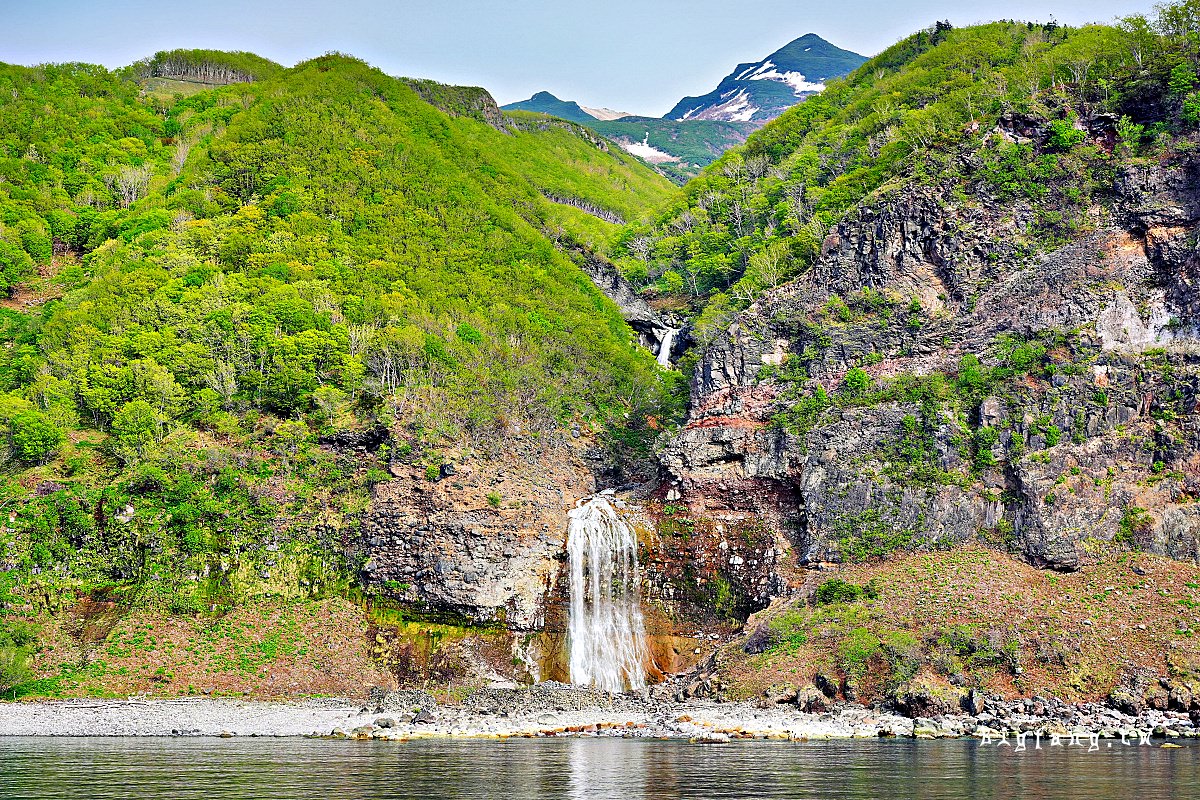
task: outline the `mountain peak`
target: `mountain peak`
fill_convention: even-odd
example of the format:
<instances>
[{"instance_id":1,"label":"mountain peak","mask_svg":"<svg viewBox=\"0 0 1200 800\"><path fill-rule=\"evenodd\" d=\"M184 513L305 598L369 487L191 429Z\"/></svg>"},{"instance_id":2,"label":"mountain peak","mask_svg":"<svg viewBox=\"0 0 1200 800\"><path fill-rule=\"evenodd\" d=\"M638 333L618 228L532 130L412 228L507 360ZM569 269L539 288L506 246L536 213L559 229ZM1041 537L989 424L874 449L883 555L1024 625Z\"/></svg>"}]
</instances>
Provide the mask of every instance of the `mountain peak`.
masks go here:
<instances>
[{"instance_id":1,"label":"mountain peak","mask_svg":"<svg viewBox=\"0 0 1200 800\"><path fill-rule=\"evenodd\" d=\"M676 120L697 119L765 123L811 94L822 90L826 80L848 74L866 61L865 57L835 46L814 33L807 33L785 45L760 61L740 64L711 92L703 96L683 98L665 117Z\"/></svg>"}]
</instances>

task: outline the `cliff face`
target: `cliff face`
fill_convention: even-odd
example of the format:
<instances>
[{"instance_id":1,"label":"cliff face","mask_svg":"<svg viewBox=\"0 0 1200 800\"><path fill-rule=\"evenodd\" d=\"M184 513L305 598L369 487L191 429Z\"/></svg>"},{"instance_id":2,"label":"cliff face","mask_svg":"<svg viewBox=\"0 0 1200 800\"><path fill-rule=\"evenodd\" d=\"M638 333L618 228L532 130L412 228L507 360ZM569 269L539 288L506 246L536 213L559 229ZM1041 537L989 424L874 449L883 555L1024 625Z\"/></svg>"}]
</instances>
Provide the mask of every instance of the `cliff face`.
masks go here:
<instances>
[{"instance_id":1,"label":"cliff face","mask_svg":"<svg viewBox=\"0 0 1200 800\"><path fill-rule=\"evenodd\" d=\"M485 123L500 131L506 131L507 127L504 115L494 99L486 89L478 87L448 85L425 79L406 78L402 81L426 102L453 116L469 117Z\"/></svg>"},{"instance_id":2,"label":"cliff face","mask_svg":"<svg viewBox=\"0 0 1200 800\"><path fill-rule=\"evenodd\" d=\"M951 186L907 186L878 195L842 221L825 240L820 257L805 276L766 295L736 318L704 349L693 376L692 406L683 429L666 444L660 458L669 478L661 491L677 493L694 515L743 520L764 519L797 565L857 560L894 551L933 549L978 539L1012 550L1034 565L1073 570L1107 549L1130 547L1183 560L1200 559L1200 455L1195 417L1200 357L1196 316L1197 224L1200 220L1200 160L1187 154L1169 162L1118 168L1104 205L1091 208L1078 233L1032 256L1027 245L1034 213L1020 203L999 202L982 182L956 198Z\"/></svg>"},{"instance_id":3,"label":"cliff face","mask_svg":"<svg viewBox=\"0 0 1200 800\"><path fill-rule=\"evenodd\" d=\"M429 479L424 467L393 463L393 480L375 486L365 528L367 559L363 570L369 586L409 606L456 619L526 631L540 628L545 621L545 600L557 577L566 534L566 512L577 499L596 491L584 448L561 442L541 445L531 438L517 436L501 457L475 456L443 464L436 480Z\"/></svg>"}]
</instances>

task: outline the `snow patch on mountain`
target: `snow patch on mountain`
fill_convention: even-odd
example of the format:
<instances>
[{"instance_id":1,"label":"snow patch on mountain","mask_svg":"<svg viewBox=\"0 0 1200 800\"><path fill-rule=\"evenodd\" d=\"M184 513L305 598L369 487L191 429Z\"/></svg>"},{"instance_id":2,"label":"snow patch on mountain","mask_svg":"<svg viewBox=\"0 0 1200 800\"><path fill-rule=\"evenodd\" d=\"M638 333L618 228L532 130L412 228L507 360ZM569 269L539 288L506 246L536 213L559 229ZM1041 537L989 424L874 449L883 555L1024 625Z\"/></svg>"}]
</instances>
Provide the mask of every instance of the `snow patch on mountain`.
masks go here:
<instances>
[{"instance_id":1,"label":"snow patch on mountain","mask_svg":"<svg viewBox=\"0 0 1200 800\"><path fill-rule=\"evenodd\" d=\"M792 87L795 94L799 96L805 93L817 92L824 89L824 84L820 82L809 82L803 73L796 71L780 71L772 60L768 59L743 71L735 76L734 80L741 81L770 80L784 83Z\"/></svg>"},{"instance_id":2,"label":"snow patch on mountain","mask_svg":"<svg viewBox=\"0 0 1200 800\"><path fill-rule=\"evenodd\" d=\"M602 121L609 121L631 116L628 112L618 111L612 109L601 107L596 108L584 106L581 106L582 110L591 116Z\"/></svg>"},{"instance_id":3,"label":"snow patch on mountain","mask_svg":"<svg viewBox=\"0 0 1200 800\"><path fill-rule=\"evenodd\" d=\"M772 71L756 74L754 80L773 80L790 85L797 96L807 93L822 91L825 87L824 83L807 81L804 74L797 72L782 72Z\"/></svg>"},{"instance_id":4,"label":"snow patch on mountain","mask_svg":"<svg viewBox=\"0 0 1200 800\"><path fill-rule=\"evenodd\" d=\"M648 140L649 132L647 131L642 142L633 142L622 140L617 140L619 145L628 152L652 164L660 164L680 161L679 158L656 148L649 144Z\"/></svg>"}]
</instances>

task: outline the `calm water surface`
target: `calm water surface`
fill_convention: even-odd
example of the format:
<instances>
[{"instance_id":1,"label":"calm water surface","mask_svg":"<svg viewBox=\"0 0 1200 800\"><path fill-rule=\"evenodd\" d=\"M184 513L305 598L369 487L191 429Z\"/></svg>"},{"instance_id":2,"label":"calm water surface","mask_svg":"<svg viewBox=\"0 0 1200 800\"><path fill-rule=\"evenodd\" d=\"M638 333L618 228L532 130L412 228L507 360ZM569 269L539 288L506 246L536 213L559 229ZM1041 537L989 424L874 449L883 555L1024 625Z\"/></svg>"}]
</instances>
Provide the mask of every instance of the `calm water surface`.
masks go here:
<instances>
[{"instance_id":1,"label":"calm water surface","mask_svg":"<svg viewBox=\"0 0 1200 800\"><path fill-rule=\"evenodd\" d=\"M294 739L62 739L0 738L0 798L144 799L155 798L222 800L229 798L420 798L427 800L446 798L613 798L617 800L731 798L999 798L1117 800L1200 799L1200 745L1173 749L1102 744L1098 753L1060 747L1019 753L970 741L736 742L724 745L694 745L683 742L588 739L487 742L346 742Z\"/></svg>"}]
</instances>

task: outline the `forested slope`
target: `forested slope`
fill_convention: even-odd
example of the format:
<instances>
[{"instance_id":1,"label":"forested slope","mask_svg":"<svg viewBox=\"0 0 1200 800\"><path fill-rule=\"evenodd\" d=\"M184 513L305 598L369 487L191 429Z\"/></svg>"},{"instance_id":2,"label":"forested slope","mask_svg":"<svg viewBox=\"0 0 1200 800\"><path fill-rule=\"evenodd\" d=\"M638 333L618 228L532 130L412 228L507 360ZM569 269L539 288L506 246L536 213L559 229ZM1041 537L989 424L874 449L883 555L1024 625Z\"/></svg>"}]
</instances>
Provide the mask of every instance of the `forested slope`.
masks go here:
<instances>
[{"instance_id":1,"label":"forested slope","mask_svg":"<svg viewBox=\"0 0 1200 800\"><path fill-rule=\"evenodd\" d=\"M87 65L0 68L0 269L6 346L0 350L0 411L7 447L2 490L11 521L0 535L0 603L35 614L101 591L135 607L160 606L181 613L228 607L253 594L299 595L343 592L353 578L352 553L369 488L394 459L426 465L436 478L443 445L492 450L510 434L550 436L568 423L602 431L674 403L652 356L639 346L617 310L558 246L605 248L619 228L576 207L604 210L620 220L642 220L674 191L660 176L576 127L523 125L501 118L486 92L393 79L348 56L330 55L284 70L253 56L187 50L115 73ZM242 81L188 95L143 92L140 81L154 75ZM400 433L381 450L377 429Z\"/></svg>"}]
</instances>

